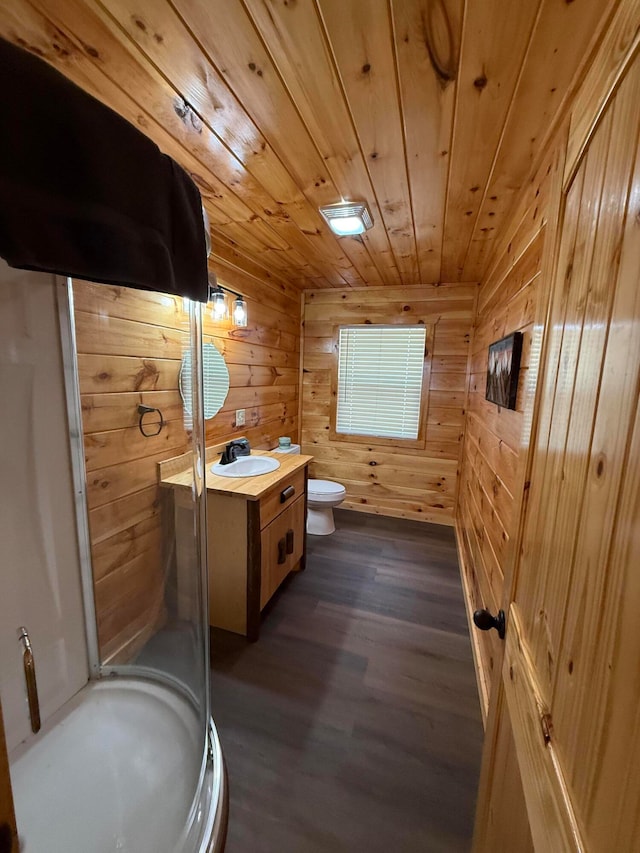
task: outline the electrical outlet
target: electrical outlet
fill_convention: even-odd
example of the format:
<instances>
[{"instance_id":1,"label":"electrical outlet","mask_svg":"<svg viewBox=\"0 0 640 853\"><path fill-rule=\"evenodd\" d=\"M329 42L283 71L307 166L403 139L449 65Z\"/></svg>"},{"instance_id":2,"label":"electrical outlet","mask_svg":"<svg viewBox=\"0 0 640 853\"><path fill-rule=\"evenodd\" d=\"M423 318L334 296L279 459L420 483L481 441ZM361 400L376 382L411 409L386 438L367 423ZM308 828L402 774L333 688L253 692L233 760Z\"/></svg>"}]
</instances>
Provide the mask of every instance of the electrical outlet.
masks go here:
<instances>
[{"instance_id":1,"label":"electrical outlet","mask_svg":"<svg viewBox=\"0 0 640 853\"><path fill-rule=\"evenodd\" d=\"M238 409L236 412L235 422L236 420L236 426L240 426L245 425L245 409Z\"/></svg>"}]
</instances>

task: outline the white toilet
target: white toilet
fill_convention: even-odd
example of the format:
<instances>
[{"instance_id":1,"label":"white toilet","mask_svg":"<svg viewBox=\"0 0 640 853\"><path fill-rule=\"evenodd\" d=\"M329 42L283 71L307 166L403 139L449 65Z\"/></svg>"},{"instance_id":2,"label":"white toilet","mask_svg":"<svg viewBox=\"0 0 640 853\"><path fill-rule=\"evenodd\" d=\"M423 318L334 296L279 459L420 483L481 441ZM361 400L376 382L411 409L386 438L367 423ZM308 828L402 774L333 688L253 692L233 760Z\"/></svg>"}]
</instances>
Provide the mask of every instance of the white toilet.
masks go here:
<instances>
[{"instance_id":1,"label":"white toilet","mask_svg":"<svg viewBox=\"0 0 640 853\"><path fill-rule=\"evenodd\" d=\"M338 483L326 480L308 479L307 523L306 527L307 533L317 535L327 535L335 532L335 525L333 515L333 508L341 504L345 497L346 493L345 487Z\"/></svg>"},{"instance_id":2,"label":"white toilet","mask_svg":"<svg viewBox=\"0 0 640 853\"><path fill-rule=\"evenodd\" d=\"M308 534L317 535L329 535L335 531L335 525L333 515L333 508L341 504L346 495L346 488L338 483L326 480L309 479L308 482L306 530ZM300 454L300 445L292 445L286 448L276 448L274 452Z\"/></svg>"}]
</instances>

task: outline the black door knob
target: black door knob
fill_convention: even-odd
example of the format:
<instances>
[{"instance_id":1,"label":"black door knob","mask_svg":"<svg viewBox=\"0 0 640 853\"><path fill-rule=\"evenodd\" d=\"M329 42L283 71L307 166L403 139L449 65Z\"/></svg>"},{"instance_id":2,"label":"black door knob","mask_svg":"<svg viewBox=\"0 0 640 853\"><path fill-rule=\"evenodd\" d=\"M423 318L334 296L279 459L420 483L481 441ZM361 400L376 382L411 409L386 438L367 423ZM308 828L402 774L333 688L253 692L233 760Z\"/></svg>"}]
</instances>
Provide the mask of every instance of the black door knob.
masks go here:
<instances>
[{"instance_id":1,"label":"black door knob","mask_svg":"<svg viewBox=\"0 0 640 853\"><path fill-rule=\"evenodd\" d=\"M504 639L505 635L505 614L503 610L499 610L497 616L494 617L489 611L485 609L474 611L473 620L476 627L483 631L487 631L493 628L497 629L500 639Z\"/></svg>"}]
</instances>

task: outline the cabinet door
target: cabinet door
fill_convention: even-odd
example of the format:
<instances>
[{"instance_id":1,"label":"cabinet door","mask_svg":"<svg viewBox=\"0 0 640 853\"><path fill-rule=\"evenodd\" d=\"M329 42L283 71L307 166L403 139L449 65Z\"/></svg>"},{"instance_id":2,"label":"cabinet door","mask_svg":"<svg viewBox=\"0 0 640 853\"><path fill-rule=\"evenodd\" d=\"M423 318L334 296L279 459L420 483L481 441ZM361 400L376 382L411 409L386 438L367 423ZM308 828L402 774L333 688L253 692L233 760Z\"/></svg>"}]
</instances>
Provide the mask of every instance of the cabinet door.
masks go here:
<instances>
[{"instance_id":1,"label":"cabinet door","mask_svg":"<svg viewBox=\"0 0 640 853\"><path fill-rule=\"evenodd\" d=\"M262 609L290 571L297 565L303 553L305 529L304 518L304 500L301 496L262 530L262 561L260 607Z\"/></svg>"}]
</instances>

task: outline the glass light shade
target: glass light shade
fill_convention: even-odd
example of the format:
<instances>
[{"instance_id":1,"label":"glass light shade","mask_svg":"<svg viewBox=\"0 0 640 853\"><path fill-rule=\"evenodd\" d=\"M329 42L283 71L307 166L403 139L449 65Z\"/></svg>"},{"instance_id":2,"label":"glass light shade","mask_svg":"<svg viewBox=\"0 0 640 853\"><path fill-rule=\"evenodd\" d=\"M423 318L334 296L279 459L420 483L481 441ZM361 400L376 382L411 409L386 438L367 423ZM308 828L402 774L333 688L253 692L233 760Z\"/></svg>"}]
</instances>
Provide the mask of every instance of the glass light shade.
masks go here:
<instances>
[{"instance_id":1,"label":"glass light shade","mask_svg":"<svg viewBox=\"0 0 640 853\"><path fill-rule=\"evenodd\" d=\"M225 319L227 315L227 308L225 294L220 288L213 291L211 299L212 303L212 316L214 320L220 321Z\"/></svg>"},{"instance_id":2,"label":"glass light shade","mask_svg":"<svg viewBox=\"0 0 640 853\"><path fill-rule=\"evenodd\" d=\"M233 319L234 325L241 327L247 327L247 313L246 304L242 296L238 296L233 303Z\"/></svg>"},{"instance_id":3,"label":"glass light shade","mask_svg":"<svg viewBox=\"0 0 640 853\"><path fill-rule=\"evenodd\" d=\"M330 227L338 236L343 236L363 234L366 229L362 219L358 216L346 216L346 217L331 219L328 223Z\"/></svg>"}]
</instances>

